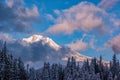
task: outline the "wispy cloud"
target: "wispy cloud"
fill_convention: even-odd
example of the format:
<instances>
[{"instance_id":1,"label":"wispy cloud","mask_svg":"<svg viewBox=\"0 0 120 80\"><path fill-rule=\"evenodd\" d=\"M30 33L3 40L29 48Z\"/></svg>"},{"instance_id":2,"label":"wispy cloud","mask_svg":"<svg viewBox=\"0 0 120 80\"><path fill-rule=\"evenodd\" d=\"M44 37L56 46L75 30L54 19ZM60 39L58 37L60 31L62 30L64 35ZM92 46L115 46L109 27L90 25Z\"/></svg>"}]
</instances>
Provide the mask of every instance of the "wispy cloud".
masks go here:
<instances>
[{"instance_id":1,"label":"wispy cloud","mask_svg":"<svg viewBox=\"0 0 120 80\"><path fill-rule=\"evenodd\" d=\"M31 8L26 7L24 1L25 0L7 0L3 3L2 1L0 4L0 31L3 32L13 32L11 31L18 32L30 32L28 31L32 30L33 26L33 21L37 23L41 22L40 21L40 15L38 9L36 5L32 5L34 6Z\"/></svg>"},{"instance_id":2,"label":"wispy cloud","mask_svg":"<svg viewBox=\"0 0 120 80\"><path fill-rule=\"evenodd\" d=\"M54 20L54 18L51 14L47 14L45 15L48 20Z\"/></svg>"},{"instance_id":3,"label":"wispy cloud","mask_svg":"<svg viewBox=\"0 0 120 80\"><path fill-rule=\"evenodd\" d=\"M88 43L83 41L86 36L86 35L85 33L81 39L71 43L67 45L69 47L74 50L78 51L82 51L87 50L88 46Z\"/></svg>"},{"instance_id":4,"label":"wispy cloud","mask_svg":"<svg viewBox=\"0 0 120 80\"><path fill-rule=\"evenodd\" d=\"M68 45L71 49L78 51L83 51L87 49L88 48L88 44L86 43L81 40L77 40L76 42L73 42Z\"/></svg>"},{"instance_id":5,"label":"wispy cloud","mask_svg":"<svg viewBox=\"0 0 120 80\"><path fill-rule=\"evenodd\" d=\"M105 10L106 10L113 7L117 2L120 2L120 0L101 0L101 2L97 5L100 7Z\"/></svg>"},{"instance_id":6,"label":"wispy cloud","mask_svg":"<svg viewBox=\"0 0 120 80\"><path fill-rule=\"evenodd\" d=\"M10 42L15 40L9 35L10 34L5 33L0 33L0 40Z\"/></svg>"},{"instance_id":7,"label":"wispy cloud","mask_svg":"<svg viewBox=\"0 0 120 80\"><path fill-rule=\"evenodd\" d=\"M91 36L90 37L90 38L88 42L89 44L89 49L93 49L95 51L97 52L95 53L106 50L107 48L107 46L103 43L104 44L99 44L98 46L98 44L100 40L99 39L95 39L97 38L93 35ZM102 39L101 38L101 40L102 40Z\"/></svg>"}]
</instances>

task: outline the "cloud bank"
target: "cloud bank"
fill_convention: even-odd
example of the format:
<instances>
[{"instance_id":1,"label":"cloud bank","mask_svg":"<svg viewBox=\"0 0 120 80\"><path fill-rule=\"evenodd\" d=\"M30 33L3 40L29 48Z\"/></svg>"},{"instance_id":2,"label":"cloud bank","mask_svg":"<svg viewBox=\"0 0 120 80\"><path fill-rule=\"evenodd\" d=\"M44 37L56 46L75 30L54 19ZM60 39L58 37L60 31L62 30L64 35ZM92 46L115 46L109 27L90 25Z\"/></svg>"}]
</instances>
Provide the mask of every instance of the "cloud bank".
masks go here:
<instances>
[{"instance_id":1,"label":"cloud bank","mask_svg":"<svg viewBox=\"0 0 120 80\"><path fill-rule=\"evenodd\" d=\"M99 32L102 31L102 32L106 32L108 28L108 24L109 25L106 21L113 23L115 23L109 20L110 18L109 16L105 11L91 3L87 2L82 2L77 5L71 7L71 8L63 10L56 10L54 11L58 17L56 19L54 22L54 25L47 29L49 30L45 31L52 34L61 33L67 34L71 34L75 31L82 31L86 32L94 30L99 30Z\"/></svg>"},{"instance_id":2,"label":"cloud bank","mask_svg":"<svg viewBox=\"0 0 120 80\"><path fill-rule=\"evenodd\" d=\"M92 35L96 37L99 35L96 36L96 33L102 34L103 36L106 35L110 36L114 35L115 31L119 29L120 25L120 20L117 16L116 18L117 15L109 12L107 12L107 8L108 9L112 7L118 2L120 2L120 0L111 0L109 1L105 0L101 0L101 1L97 6L89 2L85 1L82 2L67 9L61 10L54 10L54 12L56 15L54 19L53 18L55 16L49 15L49 17L52 16L52 19L54 22L54 24L47 29L46 32L52 34L65 34L70 35L75 33L73 32L80 31L84 33L93 33ZM69 47L73 49L78 51L82 50L86 50L88 47L88 46L92 49L96 50L97 51L108 49L108 45L107 47L104 45L105 41L104 42L102 46L105 46L105 47L100 47L99 45L95 45L94 41L89 41L91 42L86 43L82 40L81 39L74 42L72 42L68 44ZM117 53L119 52L119 46L116 44L112 42L111 47L114 52ZM97 40L96 38L95 42ZM57 19L56 17L57 15Z\"/></svg>"},{"instance_id":3,"label":"cloud bank","mask_svg":"<svg viewBox=\"0 0 120 80\"><path fill-rule=\"evenodd\" d=\"M3 32L8 32L6 33L11 32L28 32L32 30L33 26L33 22L39 23L40 21L40 15L38 9L36 5L32 5L34 6L31 8L26 7L25 2L24 4L24 0L7 0L3 2L0 2L0 31Z\"/></svg>"}]
</instances>

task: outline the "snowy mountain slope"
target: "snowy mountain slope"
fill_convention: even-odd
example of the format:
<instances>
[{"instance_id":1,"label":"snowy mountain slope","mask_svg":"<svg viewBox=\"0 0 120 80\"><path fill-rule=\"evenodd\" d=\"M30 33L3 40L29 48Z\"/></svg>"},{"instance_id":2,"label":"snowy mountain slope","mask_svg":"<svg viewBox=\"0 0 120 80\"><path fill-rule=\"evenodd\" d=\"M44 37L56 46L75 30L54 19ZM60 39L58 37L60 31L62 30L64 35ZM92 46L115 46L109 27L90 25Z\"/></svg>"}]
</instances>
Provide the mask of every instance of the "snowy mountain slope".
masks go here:
<instances>
[{"instance_id":1,"label":"snowy mountain slope","mask_svg":"<svg viewBox=\"0 0 120 80\"><path fill-rule=\"evenodd\" d=\"M60 46L56 44L53 40L47 37L43 37L42 35L34 35L32 36L28 37L30 38L23 38L23 40L24 42L31 43L31 44L36 42L41 41L43 45L48 44L48 45L56 50L57 50L61 47Z\"/></svg>"},{"instance_id":2,"label":"snowy mountain slope","mask_svg":"<svg viewBox=\"0 0 120 80\"><path fill-rule=\"evenodd\" d=\"M24 48L25 51L23 52L23 51L19 53L22 53L29 53L27 54L26 55L26 57L23 56L22 57L25 57L23 59L25 62L25 63L29 64L33 67L41 67L39 66L45 62L50 62L51 64L54 63L58 63L65 64L68 59L69 58L73 57L77 60L75 61L81 62L82 65L82 62L88 59L89 60L93 59L92 58L88 56L86 56L75 51L70 48L65 46L61 46L56 43L51 39L50 38L39 35L33 35L27 38L24 38L22 41L22 43L26 43L24 44L25 47ZM105 61L104 62L106 66L106 62L108 65L108 63L109 62ZM26 62L24 59L26 59L27 56L28 59ZM26 45L28 46L26 47L25 45Z\"/></svg>"},{"instance_id":3,"label":"snowy mountain slope","mask_svg":"<svg viewBox=\"0 0 120 80\"><path fill-rule=\"evenodd\" d=\"M34 35L28 38L24 38L23 41L31 45L32 46L36 46L37 47L36 51L37 49L38 53L34 52L34 53L38 54L39 53L38 57L39 56L38 58L41 58L40 56L42 55L42 60L49 61L60 61L58 60L64 61L68 61L66 60L70 57L76 57L74 58L78 61L83 61L87 59L91 59L91 57L86 56L79 53L67 47L61 46L60 46L57 44L51 39L50 38L39 35ZM40 50L42 51L39 51Z\"/></svg>"}]
</instances>

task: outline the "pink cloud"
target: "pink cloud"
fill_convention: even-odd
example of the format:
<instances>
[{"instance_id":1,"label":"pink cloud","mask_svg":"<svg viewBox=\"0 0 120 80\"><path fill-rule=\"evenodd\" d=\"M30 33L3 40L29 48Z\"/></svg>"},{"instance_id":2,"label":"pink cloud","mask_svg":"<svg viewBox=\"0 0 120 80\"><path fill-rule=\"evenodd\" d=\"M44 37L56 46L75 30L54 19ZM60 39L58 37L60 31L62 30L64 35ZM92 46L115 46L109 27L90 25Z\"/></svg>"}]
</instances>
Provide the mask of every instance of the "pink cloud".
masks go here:
<instances>
[{"instance_id":1,"label":"pink cloud","mask_svg":"<svg viewBox=\"0 0 120 80\"><path fill-rule=\"evenodd\" d=\"M82 51L87 50L89 44L83 41L86 36L87 38L87 34L83 34L82 38L81 39L74 42L72 42L69 44L67 44L67 46L74 50L78 51Z\"/></svg>"},{"instance_id":2,"label":"pink cloud","mask_svg":"<svg viewBox=\"0 0 120 80\"><path fill-rule=\"evenodd\" d=\"M88 48L88 44L82 41L82 40L78 40L75 42L73 42L68 45L71 49L78 51L83 50L83 51L87 49Z\"/></svg>"},{"instance_id":3,"label":"pink cloud","mask_svg":"<svg viewBox=\"0 0 120 80\"><path fill-rule=\"evenodd\" d=\"M51 34L60 33L71 34L75 31L78 30L76 31L80 30L85 31L85 32L90 31L98 27L101 28L103 27L100 27L104 25L103 18L97 15L97 13L99 13L103 15L106 15L106 13L104 12L105 11L97 7L91 3L87 2L82 2L77 5L71 7L71 8L63 10L59 11L61 10L56 10L54 11L58 17L55 21L55 24L48 28L49 29L45 32L53 33Z\"/></svg>"},{"instance_id":4,"label":"pink cloud","mask_svg":"<svg viewBox=\"0 0 120 80\"><path fill-rule=\"evenodd\" d=\"M120 34L118 35L112 39L108 41L107 46L110 47L111 47L115 54L116 52L117 54L120 53Z\"/></svg>"},{"instance_id":5,"label":"pink cloud","mask_svg":"<svg viewBox=\"0 0 120 80\"><path fill-rule=\"evenodd\" d=\"M97 5L100 7L105 10L112 7L118 2L120 2L120 0L101 0L101 2Z\"/></svg>"}]
</instances>

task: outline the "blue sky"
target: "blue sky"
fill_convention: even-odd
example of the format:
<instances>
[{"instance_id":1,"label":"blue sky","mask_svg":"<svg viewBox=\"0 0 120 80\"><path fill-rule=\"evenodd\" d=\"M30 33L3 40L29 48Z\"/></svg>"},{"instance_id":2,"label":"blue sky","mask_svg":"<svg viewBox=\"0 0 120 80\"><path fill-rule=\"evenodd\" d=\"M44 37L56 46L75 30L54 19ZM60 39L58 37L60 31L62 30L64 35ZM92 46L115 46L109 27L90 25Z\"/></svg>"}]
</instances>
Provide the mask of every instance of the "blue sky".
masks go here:
<instances>
[{"instance_id":1,"label":"blue sky","mask_svg":"<svg viewBox=\"0 0 120 80\"><path fill-rule=\"evenodd\" d=\"M64 45L69 47L83 54L93 57L99 57L101 54L105 60L111 60L111 58L114 53L118 55L119 59L120 57L120 7L120 0L69 0L53 0L55 1L47 0L16 0L18 1L12 0L1 0L0 3L1 3L0 10L0 32L1 30L0 36L2 40L2 37L7 35L11 38L17 39L21 39L25 37L28 37L34 34L38 34L50 37L51 38L57 43L62 46ZM10 27L5 27L8 26Z\"/></svg>"}]
</instances>

